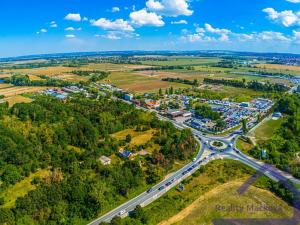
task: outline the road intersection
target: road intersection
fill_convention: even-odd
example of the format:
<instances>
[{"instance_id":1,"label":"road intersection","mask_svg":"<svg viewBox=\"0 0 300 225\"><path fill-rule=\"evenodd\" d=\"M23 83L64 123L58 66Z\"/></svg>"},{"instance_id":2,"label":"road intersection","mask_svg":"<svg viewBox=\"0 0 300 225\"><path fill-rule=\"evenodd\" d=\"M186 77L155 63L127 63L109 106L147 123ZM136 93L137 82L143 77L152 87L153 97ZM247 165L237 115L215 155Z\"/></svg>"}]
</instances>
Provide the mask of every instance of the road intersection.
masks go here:
<instances>
[{"instance_id":1,"label":"road intersection","mask_svg":"<svg viewBox=\"0 0 300 225\"><path fill-rule=\"evenodd\" d=\"M215 159L230 159L239 161L262 173L271 179L277 182L284 182L288 180L300 186L300 181L290 175L262 162L260 162L244 154L238 149L236 147L236 140L243 134L241 129L234 131L226 136L212 136L206 135L199 131L187 126L188 125L183 124L162 116L156 113L159 119L173 123L175 127L181 129L190 128L199 144L199 147L197 155L192 162L189 163L150 189L116 208L88 224L89 225L97 225L103 222L110 222L115 216L126 217L139 205L145 207L162 196L171 189L177 186L185 179L190 176L202 166ZM214 142L218 142L222 144L222 148L221 149L213 145ZM143 110L147 110L147 109L138 106L136 107Z\"/></svg>"}]
</instances>

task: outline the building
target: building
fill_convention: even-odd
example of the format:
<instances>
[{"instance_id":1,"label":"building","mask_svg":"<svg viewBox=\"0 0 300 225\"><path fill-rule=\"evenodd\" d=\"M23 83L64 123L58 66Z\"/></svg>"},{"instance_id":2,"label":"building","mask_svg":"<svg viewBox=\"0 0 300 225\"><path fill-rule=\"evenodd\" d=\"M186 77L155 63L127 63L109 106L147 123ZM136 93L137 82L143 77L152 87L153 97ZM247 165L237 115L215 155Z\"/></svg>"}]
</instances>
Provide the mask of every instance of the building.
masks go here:
<instances>
[{"instance_id":1,"label":"building","mask_svg":"<svg viewBox=\"0 0 300 225\"><path fill-rule=\"evenodd\" d=\"M121 156L128 159L129 157L130 159L131 154L132 154L129 150L125 149L120 149L119 153L120 155Z\"/></svg>"},{"instance_id":2,"label":"building","mask_svg":"<svg viewBox=\"0 0 300 225\"><path fill-rule=\"evenodd\" d=\"M145 105L149 108L156 108L160 107L160 102L159 101L147 99L146 101L145 99Z\"/></svg>"},{"instance_id":3,"label":"building","mask_svg":"<svg viewBox=\"0 0 300 225\"><path fill-rule=\"evenodd\" d=\"M101 156L99 159L102 164L105 165L110 165L111 163L111 159L105 156Z\"/></svg>"},{"instance_id":4,"label":"building","mask_svg":"<svg viewBox=\"0 0 300 225\"><path fill-rule=\"evenodd\" d=\"M172 118L176 118L177 117L185 115L183 114L185 113L181 110L177 110L173 111L175 110L171 111L172 110L168 111L167 115Z\"/></svg>"},{"instance_id":5,"label":"building","mask_svg":"<svg viewBox=\"0 0 300 225\"><path fill-rule=\"evenodd\" d=\"M127 101L132 101L133 99L133 95L131 94L126 93L124 96L124 99Z\"/></svg>"}]
</instances>

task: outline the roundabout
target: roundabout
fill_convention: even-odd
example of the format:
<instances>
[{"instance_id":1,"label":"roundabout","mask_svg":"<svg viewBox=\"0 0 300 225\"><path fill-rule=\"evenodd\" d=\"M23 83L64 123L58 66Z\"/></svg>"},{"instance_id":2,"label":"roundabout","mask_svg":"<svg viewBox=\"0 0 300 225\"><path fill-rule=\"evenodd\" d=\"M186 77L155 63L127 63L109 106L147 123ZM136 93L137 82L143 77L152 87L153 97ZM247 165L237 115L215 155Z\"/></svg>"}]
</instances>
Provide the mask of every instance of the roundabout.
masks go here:
<instances>
[{"instance_id":1,"label":"roundabout","mask_svg":"<svg viewBox=\"0 0 300 225\"><path fill-rule=\"evenodd\" d=\"M209 142L209 146L214 149L220 151L224 151L229 147L228 144L222 141L216 140L211 141Z\"/></svg>"}]
</instances>

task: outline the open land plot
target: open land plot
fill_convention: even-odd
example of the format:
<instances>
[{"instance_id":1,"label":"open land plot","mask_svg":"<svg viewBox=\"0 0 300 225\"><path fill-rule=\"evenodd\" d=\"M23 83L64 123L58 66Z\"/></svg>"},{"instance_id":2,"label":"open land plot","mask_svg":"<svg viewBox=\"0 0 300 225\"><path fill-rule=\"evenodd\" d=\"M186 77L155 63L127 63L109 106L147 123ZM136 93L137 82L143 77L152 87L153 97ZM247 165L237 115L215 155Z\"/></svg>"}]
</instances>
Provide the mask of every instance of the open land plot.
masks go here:
<instances>
[{"instance_id":1,"label":"open land plot","mask_svg":"<svg viewBox=\"0 0 300 225\"><path fill-rule=\"evenodd\" d=\"M284 71L293 71L300 72L300 66L285 65L277 64L258 64L255 66L263 69L266 69L279 70Z\"/></svg>"},{"instance_id":2,"label":"open land plot","mask_svg":"<svg viewBox=\"0 0 300 225\"><path fill-rule=\"evenodd\" d=\"M15 95L19 95L25 93L31 93L41 91L49 88L51 87L36 87L18 86L12 86L14 87L3 88L5 89L0 89L0 95L2 95L6 97L10 97Z\"/></svg>"},{"instance_id":3,"label":"open land plot","mask_svg":"<svg viewBox=\"0 0 300 225\"><path fill-rule=\"evenodd\" d=\"M293 210L289 205L270 192L265 190L254 187L250 187L243 196L237 193L238 188L244 183L236 180L219 186L206 193L200 197L191 204L176 215L167 220L160 223L159 225L169 225L173 224L180 225L190 224L188 225L212 224L213 219L224 218L287 218L292 216ZM251 210L252 206L256 207L263 206L263 205L280 207L280 210L260 210ZM230 208L231 205L242 208ZM219 207L226 207L223 210Z\"/></svg>"},{"instance_id":4,"label":"open land plot","mask_svg":"<svg viewBox=\"0 0 300 225\"><path fill-rule=\"evenodd\" d=\"M122 131L121 131L111 135L113 137L119 140L124 140L128 134L129 135L133 138L132 139L129 145L141 145L146 143L151 140L153 136L156 132L154 129L152 129L145 131L136 131L133 129L127 129Z\"/></svg>"},{"instance_id":5,"label":"open land plot","mask_svg":"<svg viewBox=\"0 0 300 225\"><path fill-rule=\"evenodd\" d=\"M191 66L204 65L208 64L215 63L219 62L221 60L219 58L215 58L203 57L204 58L196 57L168 57L170 58L165 58L165 60L151 60L143 61L141 62L145 65L162 66Z\"/></svg>"},{"instance_id":6,"label":"open land plot","mask_svg":"<svg viewBox=\"0 0 300 225\"><path fill-rule=\"evenodd\" d=\"M4 198L4 204L0 207L5 208L11 208L14 206L17 199L17 198L25 196L28 192L33 190L37 187L33 184L31 182L34 177L37 177L44 178L49 175L49 170L40 170L36 172L31 174L30 176L25 178L21 181L10 187L1 192L0 193L0 197Z\"/></svg>"},{"instance_id":7,"label":"open land plot","mask_svg":"<svg viewBox=\"0 0 300 225\"><path fill-rule=\"evenodd\" d=\"M33 101L31 98L29 98L19 95L14 95L16 96L11 96L4 99L6 101L7 101L10 107L14 105L14 104L21 103L29 103Z\"/></svg>"},{"instance_id":8,"label":"open land plot","mask_svg":"<svg viewBox=\"0 0 300 225\"><path fill-rule=\"evenodd\" d=\"M112 72L107 79L103 80L103 82L106 82L117 86L127 91L135 93L156 92L161 88L163 89L170 88L171 86L175 88L187 88L191 86L187 85L162 81L161 79L140 74L128 72Z\"/></svg>"},{"instance_id":9,"label":"open land plot","mask_svg":"<svg viewBox=\"0 0 300 225\"><path fill-rule=\"evenodd\" d=\"M284 118L280 118L282 119L275 120L271 119L267 121L260 126L248 135L253 136L254 136L256 142L260 143L270 139L276 132L280 127L284 121Z\"/></svg>"},{"instance_id":10,"label":"open land plot","mask_svg":"<svg viewBox=\"0 0 300 225\"><path fill-rule=\"evenodd\" d=\"M250 101L254 98L257 97L261 97L263 94L263 92L253 90L245 88L239 88L227 86L220 85L216 85L204 84L199 87L200 90L207 90L212 91L216 93L219 93L224 95L228 98L230 98L237 102L245 102Z\"/></svg>"}]
</instances>

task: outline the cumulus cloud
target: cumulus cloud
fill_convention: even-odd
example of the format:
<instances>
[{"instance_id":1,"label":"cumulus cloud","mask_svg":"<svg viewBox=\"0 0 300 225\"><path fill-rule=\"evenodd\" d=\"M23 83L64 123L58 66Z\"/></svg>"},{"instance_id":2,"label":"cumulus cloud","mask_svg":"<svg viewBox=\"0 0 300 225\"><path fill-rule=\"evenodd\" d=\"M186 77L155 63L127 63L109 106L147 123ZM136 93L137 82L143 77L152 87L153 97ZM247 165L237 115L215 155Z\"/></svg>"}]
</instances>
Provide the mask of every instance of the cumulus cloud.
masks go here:
<instances>
[{"instance_id":1,"label":"cumulus cloud","mask_svg":"<svg viewBox=\"0 0 300 225\"><path fill-rule=\"evenodd\" d=\"M120 8L118 7L113 7L111 11L114 12L119 12L120 10Z\"/></svg>"},{"instance_id":2,"label":"cumulus cloud","mask_svg":"<svg viewBox=\"0 0 300 225\"><path fill-rule=\"evenodd\" d=\"M171 24L187 24L189 23L185 20L181 20L177 21L172 21Z\"/></svg>"},{"instance_id":3,"label":"cumulus cloud","mask_svg":"<svg viewBox=\"0 0 300 225\"><path fill-rule=\"evenodd\" d=\"M148 0L146 3L146 5L149 10L158 14L167 16L176 17L182 15L187 16L191 16L193 13L193 11L189 9L189 1L187 0Z\"/></svg>"},{"instance_id":4,"label":"cumulus cloud","mask_svg":"<svg viewBox=\"0 0 300 225\"><path fill-rule=\"evenodd\" d=\"M101 18L97 20L91 20L91 25L94 26L99 27L105 30L109 30L124 31L130 32L134 31L134 29L129 23L129 22L122 19L118 19L114 21L109 20L105 18Z\"/></svg>"},{"instance_id":5,"label":"cumulus cloud","mask_svg":"<svg viewBox=\"0 0 300 225\"><path fill-rule=\"evenodd\" d=\"M262 32L257 35L258 39L260 39L264 41L281 41L286 42L291 41L291 39L285 36L283 33L271 31L265 31L263 32Z\"/></svg>"},{"instance_id":6,"label":"cumulus cloud","mask_svg":"<svg viewBox=\"0 0 300 225\"><path fill-rule=\"evenodd\" d=\"M79 22L81 21L81 15L79 14L74 13L70 13L64 17L66 18L64 19L72 21Z\"/></svg>"},{"instance_id":7,"label":"cumulus cloud","mask_svg":"<svg viewBox=\"0 0 300 225\"><path fill-rule=\"evenodd\" d=\"M50 23L50 27L53 28L57 28L58 26L55 21L51 21Z\"/></svg>"},{"instance_id":8,"label":"cumulus cloud","mask_svg":"<svg viewBox=\"0 0 300 225\"><path fill-rule=\"evenodd\" d=\"M264 11L263 12L267 13L267 17L271 20L278 23L284 25L282 26L288 27L298 25L300 25L300 11L296 13L291 10L287 10L280 12L279 12L272 8L266 8L262 10Z\"/></svg>"},{"instance_id":9,"label":"cumulus cloud","mask_svg":"<svg viewBox=\"0 0 300 225\"><path fill-rule=\"evenodd\" d=\"M137 11L131 13L130 16L132 23L138 26L155 26L157 27L164 26L165 23L164 22L162 19L162 17L153 12L147 12L146 8L141 10Z\"/></svg>"},{"instance_id":10,"label":"cumulus cloud","mask_svg":"<svg viewBox=\"0 0 300 225\"><path fill-rule=\"evenodd\" d=\"M69 34L65 35L65 37L70 39L75 38L76 38L76 36L72 34Z\"/></svg>"},{"instance_id":11,"label":"cumulus cloud","mask_svg":"<svg viewBox=\"0 0 300 225\"><path fill-rule=\"evenodd\" d=\"M65 31L74 31L76 29L73 27L69 27L65 28Z\"/></svg>"}]
</instances>

